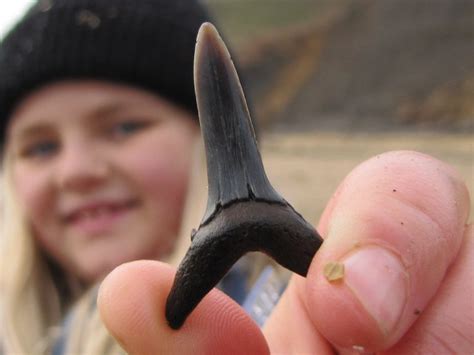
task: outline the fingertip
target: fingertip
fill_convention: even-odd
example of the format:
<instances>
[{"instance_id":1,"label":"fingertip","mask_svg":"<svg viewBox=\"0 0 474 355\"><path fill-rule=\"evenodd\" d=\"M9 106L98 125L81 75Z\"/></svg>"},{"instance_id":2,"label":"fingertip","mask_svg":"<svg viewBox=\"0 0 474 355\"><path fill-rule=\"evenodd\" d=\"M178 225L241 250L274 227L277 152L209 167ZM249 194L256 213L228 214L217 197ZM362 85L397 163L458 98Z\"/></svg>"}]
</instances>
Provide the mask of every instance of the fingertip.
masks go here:
<instances>
[{"instance_id":1,"label":"fingertip","mask_svg":"<svg viewBox=\"0 0 474 355\"><path fill-rule=\"evenodd\" d=\"M175 271L168 265L153 261L135 261L121 266L112 271L103 282L99 291L98 302L102 319L111 333L128 352L138 354L163 353L223 353L236 354L242 352L267 354L268 349L260 329L240 307L228 297L217 290L211 291L190 315L182 327L178 330L171 329L166 321L165 314L166 299L171 288Z\"/></svg>"},{"instance_id":2,"label":"fingertip","mask_svg":"<svg viewBox=\"0 0 474 355\"><path fill-rule=\"evenodd\" d=\"M156 333L162 336L172 332L160 323L164 313L158 305L163 303L165 289L171 285L173 274L173 269L165 264L149 261L136 261L123 264L114 269L104 280L99 288L98 299L98 305L101 317L107 328L118 342L127 350L139 354L144 354L155 348ZM159 277L155 277L158 272Z\"/></svg>"},{"instance_id":3,"label":"fingertip","mask_svg":"<svg viewBox=\"0 0 474 355\"><path fill-rule=\"evenodd\" d=\"M371 157L354 168L344 179L338 187L326 206L319 223L319 228L325 236L329 231L334 212L341 209L341 205L345 202L340 199L351 195L352 200L365 200L371 197L368 193L399 198L405 198L409 201L413 197L419 199L427 194L434 192L440 195L440 200L451 201L448 205L449 210L457 207L460 211L458 215L467 218L470 206L470 201L468 189L460 174L451 166L429 155L415 151L400 150L387 152ZM423 192L423 196L416 195L413 191ZM428 202L426 207L439 207L437 206L430 206Z\"/></svg>"}]
</instances>

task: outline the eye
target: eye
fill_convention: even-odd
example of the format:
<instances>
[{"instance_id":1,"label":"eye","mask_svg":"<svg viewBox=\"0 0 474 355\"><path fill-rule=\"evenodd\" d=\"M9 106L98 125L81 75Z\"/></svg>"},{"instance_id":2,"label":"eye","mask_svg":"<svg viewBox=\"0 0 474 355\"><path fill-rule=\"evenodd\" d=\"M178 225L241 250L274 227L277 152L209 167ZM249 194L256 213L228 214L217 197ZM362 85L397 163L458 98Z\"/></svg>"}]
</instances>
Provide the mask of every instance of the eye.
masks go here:
<instances>
[{"instance_id":1,"label":"eye","mask_svg":"<svg viewBox=\"0 0 474 355\"><path fill-rule=\"evenodd\" d=\"M114 137L119 138L128 136L133 134L147 127L148 125L149 124L145 121L139 120L125 120L114 124L111 129L111 133Z\"/></svg>"},{"instance_id":2,"label":"eye","mask_svg":"<svg viewBox=\"0 0 474 355\"><path fill-rule=\"evenodd\" d=\"M35 142L24 147L21 152L21 156L27 158L45 158L50 156L54 154L58 150L59 146L57 142L50 140L41 141Z\"/></svg>"}]
</instances>

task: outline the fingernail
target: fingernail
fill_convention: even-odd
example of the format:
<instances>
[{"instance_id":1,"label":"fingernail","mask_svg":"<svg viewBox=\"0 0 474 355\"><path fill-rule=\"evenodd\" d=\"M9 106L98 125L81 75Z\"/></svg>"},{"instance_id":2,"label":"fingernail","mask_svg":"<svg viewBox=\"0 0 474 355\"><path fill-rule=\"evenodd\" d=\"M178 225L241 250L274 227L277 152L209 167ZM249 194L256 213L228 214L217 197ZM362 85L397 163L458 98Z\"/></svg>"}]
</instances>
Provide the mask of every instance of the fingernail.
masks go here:
<instances>
[{"instance_id":1,"label":"fingernail","mask_svg":"<svg viewBox=\"0 0 474 355\"><path fill-rule=\"evenodd\" d=\"M344 281L353 292L367 311L376 321L384 334L389 334L395 327L403 311L407 297L407 288L408 276L406 271L399 258L393 253L381 247L374 246L370 247L364 247L349 255L343 262L345 270Z\"/></svg>"}]
</instances>

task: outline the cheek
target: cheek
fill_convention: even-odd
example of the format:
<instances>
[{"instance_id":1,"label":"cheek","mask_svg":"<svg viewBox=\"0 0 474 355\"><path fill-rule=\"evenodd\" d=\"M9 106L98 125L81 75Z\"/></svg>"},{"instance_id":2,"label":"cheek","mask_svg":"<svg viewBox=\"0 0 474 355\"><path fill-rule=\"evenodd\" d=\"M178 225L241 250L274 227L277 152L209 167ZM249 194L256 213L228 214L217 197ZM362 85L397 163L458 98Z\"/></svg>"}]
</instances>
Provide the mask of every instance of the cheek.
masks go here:
<instances>
[{"instance_id":1,"label":"cheek","mask_svg":"<svg viewBox=\"0 0 474 355\"><path fill-rule=\"evenodd\" d=\"M141 180L144 193L147 194L151 204L159 211L169 214L171 218L174 214L178 214L183 201L187 184L188 168L182 161L178 161L165 157L156 157L153 164L142 170Z\"/></svg>"},{"instance_id":2,"label":"cheek","mask_svg":"<svg viewBox=\"0 0 474 355\"><path fill-rule=\"evenodd\" d=\"M36 221L43 220L47 216L48 212L53 210L52 205L52 195L48 186L48 179L46 175L38 172L33 172L28 169L24 169L20 167L14 169L13 180L14 187L21 207L26 212L26 218L34 223Z\"/></svg>"},{"instance_id":3,"label":"cheek","mask_svg":"<svg viewBox=\"0 0 474 355\"><path fill-rule=\"evenodd\" d=\"M33 227L34 231L33 236L39 243L49 254L54 255L61 252L61 243L59 243L57 226L54 217L54 199L53 192L50 186L48 175L43 172L33 171L19 167L18 169L14 169L13 182L14 186L21 210L24 212L26 221Z\"/></svg>"},{"instance_id":4,"label":"cheek","mask_svg":"<svg viewBox=\"0 0 474 355\"><path fill-rule=\"evenodd\" d=\"M141 147L135 158L130 160L129 169L130 173L134 175L135 180L139 182L142 193L158 214L159 212L161 222L177 224L180 217L186 191L191 161L191 154L190 141L183 139L187 137L174 137L171 135L165 139L155 139L146 147Z\"/></svg>"}]
</instances>

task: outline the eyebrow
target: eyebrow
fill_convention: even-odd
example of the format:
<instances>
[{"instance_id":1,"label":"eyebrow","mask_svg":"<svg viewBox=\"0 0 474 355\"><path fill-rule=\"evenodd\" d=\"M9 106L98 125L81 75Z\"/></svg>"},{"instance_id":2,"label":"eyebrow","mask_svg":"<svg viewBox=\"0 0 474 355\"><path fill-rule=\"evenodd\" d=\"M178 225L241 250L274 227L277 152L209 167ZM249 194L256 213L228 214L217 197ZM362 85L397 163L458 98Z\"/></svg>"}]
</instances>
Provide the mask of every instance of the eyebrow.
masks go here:
<instances>
[{"instance_id":1,"label":"eyebrow","mask_svg":"<svg viewBox=\"0 0 474 355\"><path fill-rule=\"evenodd\" d=\"M126 103L116 100L111 100L109 101L105 100L104 102L99 104L84 115L86 121L96 123L97 118L109 116L127 108L138 107L144 107L133 101L130 101ZM25 125L25 127L20 127L16 132L12 132L11 138L12 140L19 139L29 139L42 134L49 133L52 125L46 120L40 119L41 123L34 123Z\"/></svg>"},{"instance_id":2,"label":"eyebrow","mask_svg":"<svg viewBox=\"0 0 474 355\"><path fill-rule=\"evenodd\" d=\"M41 134L51 129L51 125L47 119L40 119L40 123L25 124L25 127L20 127L13 135L13 137L18 138L26 138ZM108 115L114 114L127 106L120 102L106 102L93 109L85 114L86 120L91 120Z\"/></svg>"},{"instance_id":3,"label":"eyebrow","mask_svg":"<svg viewBox=\"0 0 474 355\"><path fill-rule=\"evenodd\" d=\"M28 125L28 126L24 128L20 128L18 131L14 132L10 135L10 140L20 139L27 139L44 134L48 133L52 130L48 124L34 124L32 125Z\"/></svg>"},{"instance_id":4,"label":"eyebrow","mask_svg":"<svg viewBox=\"0 0 474 355\"><path fill-rule=\"evenodd\" d=\"M115 101L113 102L109 102L102 104L88 113L86 115L87 118L96 118L108 115L113 114L122 109L126 108L126 106L121 102Z\"/></svg>"},{"instance_id":5,"label":"eyebrow","mask_svg":"<svg viewBox=\"0 0 474 355\"><path fill-rule=\"evenodd\" d=\"M117 113L123 111L125 112L133 110L142 110L150 105L149 103L132 100L126 102L120 101L116 101L108 102L104 103L93 109L85 115L86 120L93 121L91 122L96 123L96 118L101 118L105 119L109 116L112 116ZM160 112L155 108L153 111L156 112Z\"/></svg>"}]
</instances>

